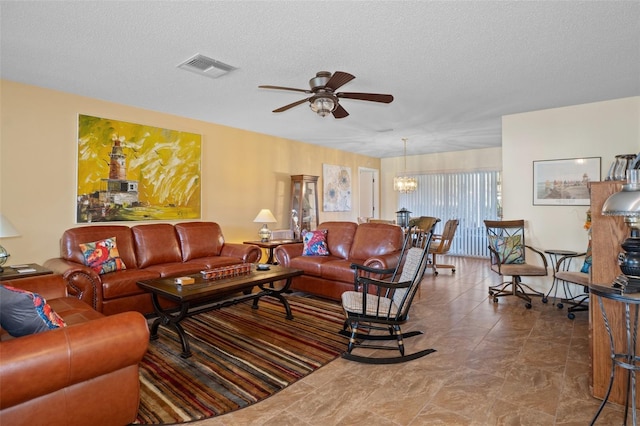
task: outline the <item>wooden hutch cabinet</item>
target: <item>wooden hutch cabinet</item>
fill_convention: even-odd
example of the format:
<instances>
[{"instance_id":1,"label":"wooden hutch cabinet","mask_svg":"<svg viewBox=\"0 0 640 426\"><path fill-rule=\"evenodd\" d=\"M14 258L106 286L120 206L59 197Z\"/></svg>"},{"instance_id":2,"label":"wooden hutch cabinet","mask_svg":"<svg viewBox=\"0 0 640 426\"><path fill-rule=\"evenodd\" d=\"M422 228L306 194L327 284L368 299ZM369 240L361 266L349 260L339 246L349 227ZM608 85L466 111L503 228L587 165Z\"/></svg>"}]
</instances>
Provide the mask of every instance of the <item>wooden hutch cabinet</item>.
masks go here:
<instances>
[{"instance_id":1,"label":"wooden hutch cabinet","mask_svg":"<svg viewBox=\"0 0 640 426\"><path fill-rule=\"evenodd\" d=\"M603 216L601 212L604 203L609 196L621 190L623 182L591 182L590 187L591 199L592 235L592 260L591 283L611 286L614 280L621 272L617 260L617 254L622 251L621 244L628 236L630 232L622 217L614 216ZM611 362L609 339L604 324L600 307L596 298L592 297L590 301L589 333L591 356L591 383L593 396L603 400L610 380ZM625 328L622 304L607 299L603 299L605 309L609 319L614 339L622 341ZM620 404L625 404L626 384L627 372L618 368L612 390L608 401Z\"/></svg>"},{"instance_id":2,"label":"wooden hutch cabinet","mask_svg":"<svg viewBox=\"0 0 640 426\"><path fill-rule=\"evenodd\" d=\"M318 176L302 175L291 175L291 209L296 211L299 222L300 231L307 230L315 230L319 224L319 214L318 193L317 186ZM291 229L295 230L295 226L292 220ZM294 235L297 240L301 235Z\"/></svg>"}]
</instances>

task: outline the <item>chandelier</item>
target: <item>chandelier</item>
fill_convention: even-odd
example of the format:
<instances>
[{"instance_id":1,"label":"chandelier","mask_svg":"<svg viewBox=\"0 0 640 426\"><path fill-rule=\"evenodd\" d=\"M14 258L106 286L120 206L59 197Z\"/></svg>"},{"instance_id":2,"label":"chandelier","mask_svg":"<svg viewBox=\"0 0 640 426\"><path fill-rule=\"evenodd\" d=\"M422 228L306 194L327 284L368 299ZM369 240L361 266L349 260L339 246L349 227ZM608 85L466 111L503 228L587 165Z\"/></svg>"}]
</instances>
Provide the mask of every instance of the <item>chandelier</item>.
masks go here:
<instances>
[{"instance_id":1,"label":"chandelier","mask_svg":"<svg viewBox=\"0 0 640 426\"><path fill-rule=\"evenodd\" d=\"M404 175L394 177L394 190L403 193L408 193L412 192L416 190L418 185L416 179L407 175L406 168L406 146L407 138L402 138L404 145Z\"/></svg>"}]
</instances>

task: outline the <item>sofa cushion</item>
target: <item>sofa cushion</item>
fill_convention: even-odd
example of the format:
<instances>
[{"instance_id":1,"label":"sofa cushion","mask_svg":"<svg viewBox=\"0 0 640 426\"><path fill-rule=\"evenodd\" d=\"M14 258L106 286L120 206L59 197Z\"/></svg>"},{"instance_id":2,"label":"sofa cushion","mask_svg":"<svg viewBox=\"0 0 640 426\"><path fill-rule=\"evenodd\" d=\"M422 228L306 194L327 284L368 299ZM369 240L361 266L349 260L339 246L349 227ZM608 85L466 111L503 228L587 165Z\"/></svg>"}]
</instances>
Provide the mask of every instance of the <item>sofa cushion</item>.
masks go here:
<instances>
[{"instance_id":1,"label":"sofa cushion","mask_svg":"<svg viewBox=\"0 0 640 426\"><path fill-rule=\"evenodd\" d=\"M102 274L127 269L119 254L116 238L114 237L89 243L81 243L80 248L83 254L85 262L84 263L99 274Z\"/></svg>"},{"instance_id":2,"label":"sofa cushion","mask_svg":"<svg viewBox=\"0 0 640 426\"><path fill-rule=\"evenodd\" d=\"M324 263L321 268L321 277L327 280L332 281L347 282L349 283L354 282L354 275L355 271L350 267L353 261L344 259L335 259L331 261ZM359 264L363 262L355 262Z\"/></svg>"},{"instance_id":3,"label":"sofa cushion","mask_svg":"<svg viewBox=\"0 0 640 426\"><path fill-rule=\"evenodd\" d=\"M117 241L119 255L125 265L130 268L135 268L137 264L135 256L134 246L131 229L127 226L117 225L94 225L90 226L69 229L64 232L61 241L61 258L80 264L84 264L84 257L79 244L115 237Z\"/></svg>"},{"instance_id":4,"label":"sofa cushion","mask_svg":"<svg viewBox=\"0 0 640 426\"><path fill-rule=\"evenodd\" d=\"M181 247L183 261L206 257L219 256L225 241L220 226L214 222L190 222L186 223L175 224L175 228Z\"/></svg>"},{"instance_id":5,"label":"sofa cushion","mask_svg":"<svg viewBox=\"0 0 640 426\"><path fill-rule=\"evenodd\" d=\"M17 337L23 336L66 326L64 321L39 294L7 286L0 286L0 326L12 336Z\"/></svg>"},{"instance_id":6,"label":"sofa cushion","mask_svg":"<svg viewBox=\"0 0 640 426\"><path fill-rule=\"evenodd\" d=\"M348 258L353 260L360 259L367 259L372 257L385 255L399 251L402 249L404 238L403 231L400 226L381 223L365 223L358 225L353 238L353 242Z\"/></svg>"},{"instance_id":7,"label":"sofa cushion","mask_svg":"<svg viewBox=\"0 0 640 426\"><path fill-rule=\"evenodd\" d=\"M340 259L340 258L333 256L299 256L291 258L290 263L288 266L295 269L299 269L303 270L305 275L308 275L320 277L322 274L322 266L328 262L334 261Z\"/></svg>"},{"instance_id":8,"label":"sofa cushion","mask_svg":"<svg viewBox=\"0 0 640 426\"><path fill-rule=\"evenodd\" d=\"M303 236L303 256L327 256L330 254L328 248L326 239L327 237L327 230L323 229L317 229L319 230L305 232Z\"/></svg>"},{"instance_id":9,"label":"sofa cushion","mask_svg":"<svg viewBox=\"0 0 640 426\"><path fill-rule=\"evenodd\" d=\"M103 300L115 299L145 293L145 291L137 285L138 281L160 278L160 274L156 271L137 269L130 269L107 274L101 276Z\"/></svg>"},{"instance_id":10,"label":"sofa cushion","mask_svg":"<svg viewBox=\"0 0 640 426\"><path fill-rule=\"evenodd\" d=\"M318 226L318 229L323 229L327 231L327 245L329 253L333 256L336 256L345 259L349 258L350 251L353 243L354 236L358 227L357 223L352 222L334 221L324 222Z\"/></svg>"},{"instance_id":11,"label":"sofa cushion","mask_svg":"<svg viewBox=\"0 0 640 426\"><path fill-rule=\"evenodd\" d=\"M182 262L182 256L178 238L174 226L170 224L150 224L148 225L136 225L131 228L135 244L135 251L138 262L138 268L144 268L153 265L177 262Z\"/></svg>"}]
</instances>

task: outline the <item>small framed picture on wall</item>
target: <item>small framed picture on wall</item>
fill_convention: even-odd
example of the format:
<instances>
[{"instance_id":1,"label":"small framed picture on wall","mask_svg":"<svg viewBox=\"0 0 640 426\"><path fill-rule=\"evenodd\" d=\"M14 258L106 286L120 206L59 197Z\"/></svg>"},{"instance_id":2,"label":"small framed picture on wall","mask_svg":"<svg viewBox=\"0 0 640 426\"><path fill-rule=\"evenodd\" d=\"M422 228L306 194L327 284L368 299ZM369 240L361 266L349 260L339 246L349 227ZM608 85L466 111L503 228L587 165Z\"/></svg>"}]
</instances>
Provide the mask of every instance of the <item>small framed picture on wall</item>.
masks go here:
<instances>
[{"instance_id":1,"label":"small framed picture on wall","mask_svg":"<svg viewBox=\"0 0 640 426\"><path fill-rule=\"evenodd\" d=\"M551 206L574 205L590 205L590 199L588 187L588 181L600 181L601 171L601 157L580 158L533 161L533 205L547 205Z\"/></svg>"}]
</instances>

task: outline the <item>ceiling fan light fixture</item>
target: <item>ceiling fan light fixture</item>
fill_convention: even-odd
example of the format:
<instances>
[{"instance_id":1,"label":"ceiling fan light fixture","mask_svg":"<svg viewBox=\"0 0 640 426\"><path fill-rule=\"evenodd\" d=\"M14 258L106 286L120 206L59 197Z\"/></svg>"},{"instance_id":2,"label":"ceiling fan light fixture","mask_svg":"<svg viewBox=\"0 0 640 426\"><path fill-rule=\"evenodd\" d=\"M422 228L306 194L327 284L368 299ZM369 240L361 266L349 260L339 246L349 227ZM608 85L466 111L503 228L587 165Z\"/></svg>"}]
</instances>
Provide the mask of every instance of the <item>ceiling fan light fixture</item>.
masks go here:
<instances>
[{"instance_id":1,"label":"ceiling fan light fixture","mask_svg":"<svg viewBox=\"0 0 640 426\"><path fill-rule=\"evenodd\" d=\"M331 97L325 96L318 96L310 102L310 108L316 113L322 117L324 117L331 113L336 107L336 102Z\"/></svg>"}]
</instances>

